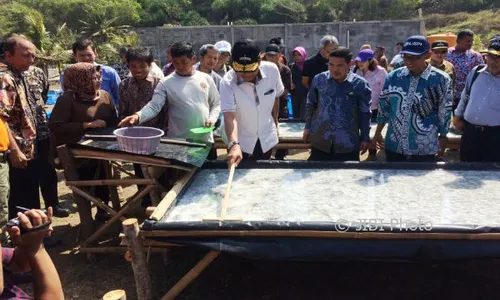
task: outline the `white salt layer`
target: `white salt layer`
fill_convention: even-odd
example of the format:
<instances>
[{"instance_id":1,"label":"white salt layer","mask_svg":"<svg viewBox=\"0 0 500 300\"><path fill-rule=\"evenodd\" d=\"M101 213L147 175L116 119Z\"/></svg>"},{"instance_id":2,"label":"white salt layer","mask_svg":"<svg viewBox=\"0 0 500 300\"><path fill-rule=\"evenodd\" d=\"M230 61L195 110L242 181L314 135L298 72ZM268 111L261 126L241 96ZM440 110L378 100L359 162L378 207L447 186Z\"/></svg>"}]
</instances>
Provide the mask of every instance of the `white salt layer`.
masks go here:
<instances>
[{"instance_id":1,"label":"white salt layer","mask_svg":"<svg viewBox=\"0 0 500 300\"><path fill-rule=\"evenodd\" d=\"M500 224L500 172L490 171L401 170L322 169L237 169L232 186L226 218L241 218L245 221L333 222L344 221L354 223L361 219L377 219L387 223L397 220L407 220L411 222L427 222L436 225L491 225ZM206 169L199 172L191 184L164 218L163 222L186 221L200 221L204 218L218 217L228 177L228 171L220 169Z\"/></svg>"}]
</instances>

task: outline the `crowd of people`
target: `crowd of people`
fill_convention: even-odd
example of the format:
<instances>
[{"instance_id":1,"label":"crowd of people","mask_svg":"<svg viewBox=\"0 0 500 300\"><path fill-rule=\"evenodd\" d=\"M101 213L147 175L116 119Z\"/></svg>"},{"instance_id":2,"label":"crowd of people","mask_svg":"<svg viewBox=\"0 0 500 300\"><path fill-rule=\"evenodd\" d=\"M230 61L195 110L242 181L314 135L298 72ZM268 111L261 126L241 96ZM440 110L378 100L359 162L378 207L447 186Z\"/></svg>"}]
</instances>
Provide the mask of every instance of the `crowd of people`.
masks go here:
<instances>
[{"instance_id":1,"label":"crowd of people","mask_svg":"<svg viewBox=\"0 0 500 300\"><path fill-rule=\"evenodd\" d=\"M384 149L387 161L433 162L444 154L449 129L461 134L460 160L466 162L500 162L500 35L492 37L487 48L478 53L472 49L474 33L468 29L457 34L456 46L452 47L445 41L428 42L426 37L416 35L396 44L398 54L389 61L382 46L363 45L356 54L340 45L335 36L327 35L320 40L318 52L309 57L303 47L294 47L291 53L292 62L288 65L283 38L273 38L263 52L253 40L241 40L232 45L226 41L203 45L195 54L192 44L185 41L176 42L166 49L167 64L161 68L155 63L150 49L142 47L123 47L120 51L122 62L111 67L96 63L97 53L91 40L77 40L72 47L75 63L67 67L61 77L61 94L48 120L44 108L49 87L45 73L35 66L36 48L31 42L20 36L8 38L2 45L0 68L0 223L4 225L10 218L20 218L23 227L36 229L20 237L20 227L10 227L10 233L22 260L14 262L36 273L35 287L38 280L51 287L50 291L38 288L39 293L52 293L53 299L58 299L60 285L43 281L54 273L37 273L42 263L52 270L50 259L43 248L51 231L50 224L52 216L65 217L69 212L59 204L57 193L57 145L77 142L90 130L136 125L156 127L164 130L168 137L194 139L214 143L213 132L195 136L189 129L200 127L219 127L227 144L228 165L239 164L241 160L269 160L278 141L278 119L288 117L288 94L290 94L293 116L304 121L303 140L311 144L309 161L360 161L360 153L376 154L377 149ZM92 179L100 165L82 161L77 174L83 179ZM96 197L109 202L109 190L98 186L95 190ZM3 249L3 263L13 265L11 250ZM41 211L39 191L44 199L48 213ZM276 151L275 159L284 159L286 151ZM370 125L377 124L374 136L370 138ZM208 159L217 159L217 151L213 148ZM136 174L142 177L142 169L135 165ZM99 210L97 217L106 218L106 212ZM28 207L28 212L19 212L19 207ZM388 128L384 138L382 131L387 124Z\"/></svg>"}]
</instances>

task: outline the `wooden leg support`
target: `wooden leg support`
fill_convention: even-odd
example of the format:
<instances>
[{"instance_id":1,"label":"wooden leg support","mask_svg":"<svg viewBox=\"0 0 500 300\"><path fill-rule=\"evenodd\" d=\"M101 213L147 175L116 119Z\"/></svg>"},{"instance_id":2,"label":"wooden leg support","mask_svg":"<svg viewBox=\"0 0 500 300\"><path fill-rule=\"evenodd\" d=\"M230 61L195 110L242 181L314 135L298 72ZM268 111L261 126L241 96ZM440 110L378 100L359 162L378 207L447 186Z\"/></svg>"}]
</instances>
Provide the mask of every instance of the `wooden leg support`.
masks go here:
<instances>
[{"instance_id":1,"label":"wooden leg support","mask_svg":"<svg viewBox=\"0 0 500 300\"><path fill-rule=\"evenodd\" d=\"M208 267L217 257L221 253L218 251L211 251L203 257L193 268L174 285L162 299L163 300L169 300L174 299L195 279L200 275L202 271Z\"/></svg>"},{"instance_id":2,"label":"wooden leg support","mask_svg":"<svg viewBox=\"0 0 500 300\"><path fill-rule=\"evenodd\" d=\"M124 233L128 244L128 248L131 253L131 262L135 280L137 295L138 300L149 300L153 299L152 294L152 285L148 269L147 267L146 256L144 252L142 244L139 238L139 231L138 220L134 218L128 219L122 222Z\"/></svg>"}]
</instances>

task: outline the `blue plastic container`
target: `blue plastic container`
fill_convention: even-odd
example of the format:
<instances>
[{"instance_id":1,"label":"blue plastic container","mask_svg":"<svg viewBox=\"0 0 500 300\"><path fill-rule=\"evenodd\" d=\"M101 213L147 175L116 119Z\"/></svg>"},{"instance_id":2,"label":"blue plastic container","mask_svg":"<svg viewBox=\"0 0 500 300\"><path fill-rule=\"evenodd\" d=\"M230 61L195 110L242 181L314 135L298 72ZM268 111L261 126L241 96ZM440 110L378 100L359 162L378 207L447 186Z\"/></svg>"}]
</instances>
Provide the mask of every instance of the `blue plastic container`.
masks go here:
<instances>
[{"instance_id":1,"label":"blue plastic container","mask_svg":"<svg viewBox=\"0 0 500 300\"><path fill-rule=\"evenodd\" d=\"M288 113L288 117L289 119L293 118L293 114L292 99L290 92L287 96L287 101Z\"/></svg>"},{"instance_id":2,"label":"blue plastic container","mask_svg":"<svg viewBox=\"0 0 500 300\"><path fill-rule=\"evenodd\" d=\"M50 90L48 93L48 98L46 104L47 105L55 105L57 100L61 93L57 90Z\"/></svg>"}]
</instances>

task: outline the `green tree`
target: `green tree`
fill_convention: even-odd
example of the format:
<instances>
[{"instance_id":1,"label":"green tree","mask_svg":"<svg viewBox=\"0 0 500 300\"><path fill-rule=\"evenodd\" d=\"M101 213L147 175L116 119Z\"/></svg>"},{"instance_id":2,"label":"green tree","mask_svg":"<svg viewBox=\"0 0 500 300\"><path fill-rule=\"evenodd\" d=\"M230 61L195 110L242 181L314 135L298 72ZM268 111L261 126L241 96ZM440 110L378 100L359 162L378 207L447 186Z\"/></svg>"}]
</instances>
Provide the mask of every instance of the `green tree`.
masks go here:
<instances>
[{"instance_id":1,"label":"green tree","mask_svg":"<svg viewBox=\"0 0 500 300\"><path fill-rule=\"evenodd\" d=\"M183 26L203 26L210 25L207 19L201 16L197 11L191 10L184 14L180 23Z\"/></svg>"}]
</instances>

